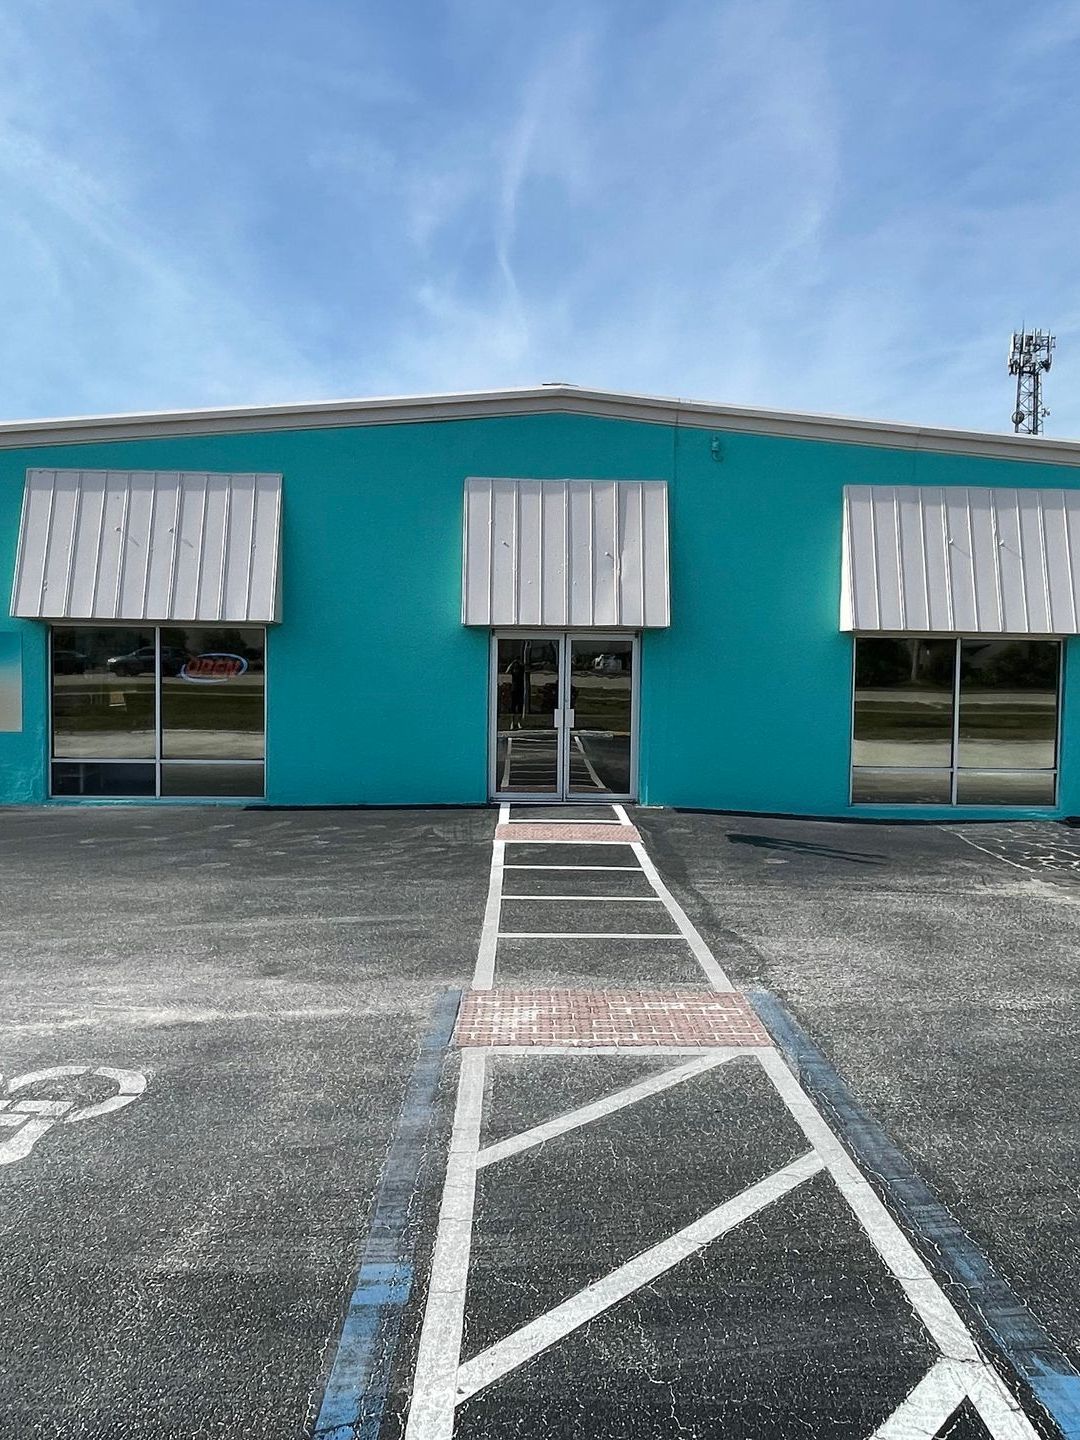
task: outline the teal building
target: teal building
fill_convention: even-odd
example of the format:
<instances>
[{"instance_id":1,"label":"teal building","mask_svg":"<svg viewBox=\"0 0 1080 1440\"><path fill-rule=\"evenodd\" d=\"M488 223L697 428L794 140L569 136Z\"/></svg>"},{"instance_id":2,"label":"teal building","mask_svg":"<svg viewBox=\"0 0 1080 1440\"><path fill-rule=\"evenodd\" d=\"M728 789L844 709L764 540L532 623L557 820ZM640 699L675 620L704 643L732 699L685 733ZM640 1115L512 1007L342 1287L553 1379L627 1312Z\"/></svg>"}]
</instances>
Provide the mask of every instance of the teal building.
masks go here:
<instances>
[{"instance_id":1,"label":"teal building","mask_svg":"<svg viewBox=\"0 0 1080 1440\"><path fill-rule=\"evenodd\" d=\"M1080 812L1080 442L931 429L664 400L554 385L490 393L13 423L0 430L0 804L463 805L502 799L570 804L605 798L668 806L838 817L1065 816Z\"/></svg>"}]
</instances>

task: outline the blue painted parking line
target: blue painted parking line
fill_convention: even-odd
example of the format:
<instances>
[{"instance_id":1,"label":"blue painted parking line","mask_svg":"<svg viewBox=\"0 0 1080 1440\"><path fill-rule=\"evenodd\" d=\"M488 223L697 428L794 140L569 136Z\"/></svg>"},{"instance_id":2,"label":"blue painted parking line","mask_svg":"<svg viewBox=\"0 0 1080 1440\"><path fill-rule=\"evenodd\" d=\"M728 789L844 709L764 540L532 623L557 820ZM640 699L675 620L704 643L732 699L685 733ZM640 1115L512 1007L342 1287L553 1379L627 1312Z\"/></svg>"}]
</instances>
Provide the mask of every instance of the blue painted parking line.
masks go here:
<instances>
[{"instance_id":1,"label":"blue painted parking line","mask_svg":"<svg viewBox=\"0 0 1080 1440\"><path fill-rule=\"evenodd\" d=\"M866 1174L875 1178L932 1269L944 1270L954 1288L949 1293L972 1327L1011 1368L1055 1423L1065 1440L1080 1440L1080 1373L1008 1284L998 1273L877 1122L861 1109L842 1078L776 997L761 988L746 992L765 1026L794 1069L804 1089L829 1118L841 1140Z\"/></svg>"},{"instance_id":2,"label":"blue painted parking line","mask_svg":"<svg viewBox=\"0 0 1080 1440\"><path fill-rule=\"evenodd\" d=\"M423 1042L407 1085L395 1135L377 1187L370 1228L313 1434L316 1440L376 1440L381 1424L403 1311L411 1292L413 1275L412 1256L415 1239L410 1213L430 1129L440 1070L452 1036L461 994L448 991L437 1007L432 1029Z\"/></svg>"}]
</instances>

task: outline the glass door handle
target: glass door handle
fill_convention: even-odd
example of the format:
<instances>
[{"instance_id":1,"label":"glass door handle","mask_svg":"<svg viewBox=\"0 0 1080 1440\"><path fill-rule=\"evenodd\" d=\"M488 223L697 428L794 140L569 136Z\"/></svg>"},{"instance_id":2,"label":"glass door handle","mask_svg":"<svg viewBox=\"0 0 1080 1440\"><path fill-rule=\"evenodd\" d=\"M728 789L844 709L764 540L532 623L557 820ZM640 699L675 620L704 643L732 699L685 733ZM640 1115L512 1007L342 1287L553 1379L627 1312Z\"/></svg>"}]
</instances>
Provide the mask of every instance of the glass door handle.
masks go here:
<instances>
[{"instance_id":1,"label":"glass door handle","mask_svg":"<svg viewBox=\"0 0 1080 1440\"><path fill-rule=\"evenodd\" d=\"M569 728L573 728L576 723L576 713L574 708L568 708L566 711L566 718L565 723Z\"/></svg>"}]
</instances>

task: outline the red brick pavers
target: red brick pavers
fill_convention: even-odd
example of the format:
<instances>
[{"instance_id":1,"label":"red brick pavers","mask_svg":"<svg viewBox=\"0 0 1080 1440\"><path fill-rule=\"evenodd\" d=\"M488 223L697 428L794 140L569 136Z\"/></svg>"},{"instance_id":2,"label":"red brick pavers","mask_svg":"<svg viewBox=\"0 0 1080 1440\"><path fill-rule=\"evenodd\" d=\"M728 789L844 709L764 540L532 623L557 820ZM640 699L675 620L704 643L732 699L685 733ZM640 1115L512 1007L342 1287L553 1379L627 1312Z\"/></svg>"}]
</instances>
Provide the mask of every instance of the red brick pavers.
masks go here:
<instances>
[{"instance_id":1,"label":"red brick pavers","mask_svg":"<svg viewBox=\"0 0 1080 1440\"><path fill-rule=\"evenodd\" d=\"M546 990L472 990L464 996L455 1033L455 1044L465 1047L517 1046L586 1047L677 1046L681 1047L760 1046L773 1043L742 994L713 992L705 989L660 991L630 990Z\"/></svg>"},{"instance_id":2,"label":"red brick pavers","mask_svg":"<svg viewBox=\"0 0 1080 1440\"><path fill-rule=\"evenodd\" d=\"M494 839L511 842L544 842L577 841L620 843L640 842L641 836L635 827L605 822L592 823L557 822L553 823L537 822L514 822L497 825Z\"/></svg>"}]
</instances>

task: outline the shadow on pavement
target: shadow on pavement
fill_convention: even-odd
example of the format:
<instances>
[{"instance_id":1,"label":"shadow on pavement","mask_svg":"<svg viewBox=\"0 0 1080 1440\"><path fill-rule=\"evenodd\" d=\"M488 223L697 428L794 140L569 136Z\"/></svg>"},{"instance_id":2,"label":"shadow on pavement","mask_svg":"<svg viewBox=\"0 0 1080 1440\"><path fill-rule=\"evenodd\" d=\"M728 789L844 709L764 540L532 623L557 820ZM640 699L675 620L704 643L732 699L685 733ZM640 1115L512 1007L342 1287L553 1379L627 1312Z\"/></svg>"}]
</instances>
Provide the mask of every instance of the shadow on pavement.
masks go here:
<instances>
[{"instance_id":1,"label":"shadow on pavement","mask_svg":"<svg viewBox=\"0 0 1080 1440\"><path fill-rule=\"evenodd\" d=\"M885 865L887 857L877 852L856 852L816 843L763 835L728 833L727 838L730 843L747 845L756 848L794 852L822 858L838 859L860 864Z\"/></svg>"}]
</instances>

